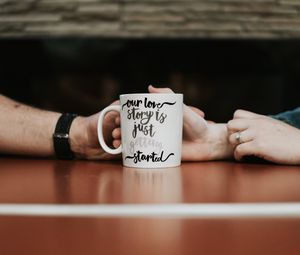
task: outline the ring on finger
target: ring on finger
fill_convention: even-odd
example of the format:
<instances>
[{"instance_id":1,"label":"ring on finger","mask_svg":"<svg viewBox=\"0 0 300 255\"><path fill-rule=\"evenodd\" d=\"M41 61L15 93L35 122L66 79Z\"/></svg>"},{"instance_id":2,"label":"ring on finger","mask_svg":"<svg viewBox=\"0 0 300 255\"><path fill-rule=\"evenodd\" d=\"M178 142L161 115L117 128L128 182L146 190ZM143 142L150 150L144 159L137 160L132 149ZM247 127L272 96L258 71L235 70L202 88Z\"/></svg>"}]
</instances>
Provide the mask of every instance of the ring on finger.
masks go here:
<instances>
[{"instance_id":1,"label":"ring on finger","mask_svg":"<svg viewBox=\"0 0 300 255\"><path fill-rule=\"evenodd\" d=\"M237 132L235 136L235 139L239 144L242 143L241 136L241 132Z\"/></svg>"}]
</instances>

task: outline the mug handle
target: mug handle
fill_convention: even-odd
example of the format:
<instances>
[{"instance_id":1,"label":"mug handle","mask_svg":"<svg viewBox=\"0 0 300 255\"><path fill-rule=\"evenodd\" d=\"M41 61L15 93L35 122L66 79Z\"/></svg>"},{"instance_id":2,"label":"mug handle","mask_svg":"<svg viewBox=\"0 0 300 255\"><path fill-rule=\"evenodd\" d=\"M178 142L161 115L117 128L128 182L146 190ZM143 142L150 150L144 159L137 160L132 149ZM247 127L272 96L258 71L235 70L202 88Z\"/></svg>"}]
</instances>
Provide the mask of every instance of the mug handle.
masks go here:
<instances>
[{"instance_id":1,"label":"mug handle","mask_svg":"<svg viewBox=\"0 0 300 255\"><path fill-rule=\"evenodd\" d=\"M112 148L108 147L104 140L103 133L103 126L104 118L107 112L111 111L115 111L120 112L121 110L121 106L119 105L111 105L107 107L100 112L100 115L98 119L97 129L98 133L98 139L100 144L104 151L110 154L118 154L122 152L122 145L115 149L110 149Z\"/></svg>"}]
</instances>

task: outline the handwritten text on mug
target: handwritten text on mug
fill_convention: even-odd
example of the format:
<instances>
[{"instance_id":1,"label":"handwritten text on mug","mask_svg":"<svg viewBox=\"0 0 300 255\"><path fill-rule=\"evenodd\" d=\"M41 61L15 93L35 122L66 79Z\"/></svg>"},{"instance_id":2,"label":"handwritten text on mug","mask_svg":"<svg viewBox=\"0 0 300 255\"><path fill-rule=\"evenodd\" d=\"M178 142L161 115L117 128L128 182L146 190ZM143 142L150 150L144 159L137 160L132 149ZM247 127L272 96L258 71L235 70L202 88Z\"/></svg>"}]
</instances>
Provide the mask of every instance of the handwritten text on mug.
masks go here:
<instances>
[{"instance_id":1,"label":"handwritten text on mug","mask_svg":"<svg viewBox=\"0 0 300 255\"><path fill-rule=\"evenodd\" d=\"M153 138L156 133L155 127L156 123L159 125L163 125L169 115L163 112L163 106L171 106L176 104L176 102L159 102L151 101L146 97L142 100L127 100L122 106L122 110L127 107L127 120L133 120L134 124L132 132L132 137L135 139L137 136L139 134ZM125 159L133 159L134 163L137 163L141 161L164 162L171 156L175 153L170 153L166 156L164 156L164 150L160 151L160 155L153 151L150 155L146 155L141 151L139 150L135 152L130 151L133 152L133 156L126 156ZM143 110L139 109L143 106Z\"/></svg>"}]
</instances>

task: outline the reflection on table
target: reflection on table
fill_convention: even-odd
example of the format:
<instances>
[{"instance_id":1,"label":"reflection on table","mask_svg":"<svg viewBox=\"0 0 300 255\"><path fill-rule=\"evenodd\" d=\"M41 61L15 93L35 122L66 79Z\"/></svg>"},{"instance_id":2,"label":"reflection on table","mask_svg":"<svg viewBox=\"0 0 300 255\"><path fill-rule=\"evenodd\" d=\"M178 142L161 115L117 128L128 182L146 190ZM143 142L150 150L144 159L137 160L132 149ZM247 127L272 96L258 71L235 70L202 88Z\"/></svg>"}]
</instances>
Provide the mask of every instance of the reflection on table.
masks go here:
<instances>
[{"instance_id":1,"label":"reflection on table","mask_svg":"<svg viewBox=\"0 0 300 255\"><path fill-rule=\"evenodd\" d=\"M0 203L91 203L95 204L128 203L185 203L256 202L295 202L300 201L300 167L290 166L243 164L239 164L232 162L183 163L180 167L160 169L139 169L122 167L120 162L57 161L54 160L2 158L0 162Z\"/></svg>"}]
</instances>

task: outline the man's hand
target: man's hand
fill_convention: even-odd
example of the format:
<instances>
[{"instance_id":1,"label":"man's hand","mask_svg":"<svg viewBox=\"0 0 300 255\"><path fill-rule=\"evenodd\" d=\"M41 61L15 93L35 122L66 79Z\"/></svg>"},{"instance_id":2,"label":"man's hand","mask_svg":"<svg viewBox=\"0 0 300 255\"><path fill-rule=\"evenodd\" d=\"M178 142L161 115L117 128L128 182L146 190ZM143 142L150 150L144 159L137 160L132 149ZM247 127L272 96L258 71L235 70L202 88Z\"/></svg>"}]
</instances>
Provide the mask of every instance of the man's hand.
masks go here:
<instances>
[{"instance_id":1,"label":"man's hand","mask_svg":"<svg viewBox=\"0 0 300 255\"><path fill-rule=\"evenodd\" d=\"M71 149L75 154L77 158L97 160L107 160L116 159L120 158L120 155L112 155L105 152L101 147L98 140L97 131L97 124L99 116L99 113L98 113L88 117L77 117L73 122L71 126L70 133L70 141ZM104 137L108 145L112 145L112 131L118 126L116 123L116 118L118 118L119 114L112 111L106 114L103 124ZM118 102L113 103L117 104Z\"/></svg>"},{"instance_id":2,"label":"man's hand","mask_svg":"<svg viewBox=\"0 0 300 255\"><path fill-rule=\"evenodd\" d=\"M183 108L183 136L182 159L184 161L202 161L223 159L231 157L233 150L232 146L229 144L227 136L227 129L226 124L218 124L208 123L204 118L204 113L200 110L196 108L187 106L184 103ZM121 128L115 128L112 135L114 139L113 144L116 148L120 145L121 133ZM149 93L174 93L171 89L167 88L154 88L153 86L149 86ZM115 123L119 125L120 121L118 117Z\"/></svg>"},{"instance_id":3,"label":"man's hand","mask_svg":"<svg viewBox=\"0 0 300 255\"><path fill-rule=\"evenodd\" d=\"M289 125L281 121L279 121L269 117L242 110L237 110L234 114L234 119L228 122L228 129L231 134L229 138L230 143L235 147L234 154L235 160L240 160L245 156L256 156L275 163L284 164L300 164L300 130ZM241 138L237 140L237 134Z\"/></svg>"}]
</instances>

